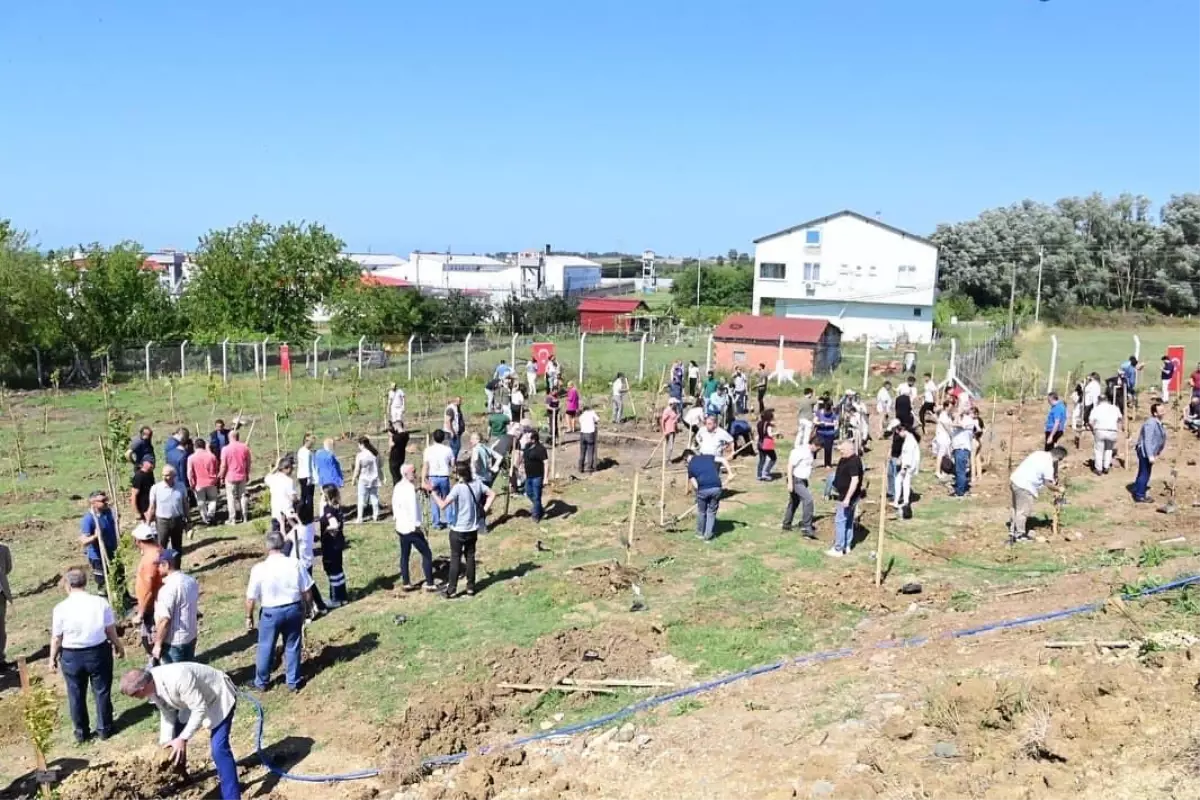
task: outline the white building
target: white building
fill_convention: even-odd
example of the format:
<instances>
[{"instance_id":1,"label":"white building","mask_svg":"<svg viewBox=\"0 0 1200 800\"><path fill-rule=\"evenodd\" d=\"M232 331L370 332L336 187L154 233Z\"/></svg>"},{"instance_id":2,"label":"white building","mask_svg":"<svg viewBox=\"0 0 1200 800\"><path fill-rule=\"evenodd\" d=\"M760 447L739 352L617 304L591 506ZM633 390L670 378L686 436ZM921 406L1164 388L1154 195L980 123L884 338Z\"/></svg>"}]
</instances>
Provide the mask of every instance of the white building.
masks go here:
<instances>
[{"instance_id":1,"label":"white building","mask_svg":"<svg viewBox=\"0 0 1200 800\"><path fill-rule=\"evenodd\" d=\"M398 255L390 254L356 253L345 253L345 257L356 264L362 270L366 272L374 272L382 270L392 270L404 267L408 262Z\"/></svg>"},{"instance_id":2,"label":"white building","mask_svg":"<svg viewBox=\"0 0 1200 800\"><path fill-rule=\"evenodd\" d=\"M753 314L826 319L841 328L845 339L871 338L880 341L928 342L932 337L933 311L937 279L938 247L926 239L849 210L845 210L756 239Z\"/></svg>"}]
</instances>

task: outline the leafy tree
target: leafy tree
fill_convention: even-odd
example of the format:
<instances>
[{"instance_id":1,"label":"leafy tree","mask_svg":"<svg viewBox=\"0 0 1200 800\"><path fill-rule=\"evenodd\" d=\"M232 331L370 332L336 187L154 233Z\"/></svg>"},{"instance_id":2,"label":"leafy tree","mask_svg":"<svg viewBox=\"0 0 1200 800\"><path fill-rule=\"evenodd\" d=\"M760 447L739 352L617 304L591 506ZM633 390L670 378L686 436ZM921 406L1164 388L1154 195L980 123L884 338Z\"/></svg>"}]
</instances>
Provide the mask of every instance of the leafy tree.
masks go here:
<instances>
[{"instance_id":1,"label":"leafy tree","mask_svg":"<svg viewBox=\"0 0 1200 800\"><path fill-rule=\"evenodd\" d=\"M111 249L92 244L71 257L61 253L56 257L58 285L70 299L61 321L67 338L82 352L91 352L126 342L162 341L182 338L185 332L183 320L167 289L160 283L158 273L144 267L145 253L139 244L124 241Z\"/></svg>"},{"instance_id":2,"label":"leafy tree","mask_svg":"<svg viewBox=\"0 0 1200 800\"><path fill-rule=\"evenodd\" d=\"M429 329L447 333L460 334L481 330L491 316L491 310L486 301L453 290L445 298L438 298L433 306Z\"/></svg>"},{"instance_id":3,"label":"leafy tree","mask_svg":"<svg viewBox=\"0 0 1200 800\"><path fill-rule=\"evenodd\" d=\"M197 267L181 300L195 339L202 341L217 341L231 335L269 335L280 340L299 341L310 339L314 328L310 316L318 305L332 303L336 292L358 276L358 268L341 254L343 243L318 224L289 224L273 226L256 218L226 230L212 231L202 239L195 257Z\"/></svg>"},{"instance_id":4,"label":"leafy tree","mask_svg":"<svg viewBox=\"0 0 1200 800\"><path fill-rule=\"evenodd\" d=\"M337 296L331 327L334 334L378 338L389 336L405 336L426 330L435 311L433 307L436 302L424 297L415 290L350 282Z\"/></svg>"},{"instance_id":5,"label":"leafy tree","mask_svg":"<svg viewBox=\"0 0 1200 800\"><path fill-rule=\"evenodd\" d=\"M13 228L8 220L0 220L0 297L5 298L0 304L0 363L9 368L30 362L35 355L30 351L35 347L47 352L65 347L67 341L62 325L69 299L57 282L54 270L36 250L28 245L27 235Z\"/></svg>"},{"instance_id":6,"label":"leafy tree","mask_svg":"<svg viewBox=\"0 0 1200 800\"><path fill-rule=\"evenodd\" d=\"M738 262L739 258L738 250L735 248L730 248L726 255L726 260L731 264L735 264Z\"/></svg>"},{"instance_id":7,"label":"leafy tree","mask_svg":"<svg viewBox=\"0 0 1200 800\"><path fill-rule=\"evenodd\" d=\"M497 309L497 321L503 327L516 332L526 332L534 329L573 323L577 318L576 309L577 299L556 295L542 299L522 299L511 296Z\"/></svg>"},{"instance_id":8,"label":"leafy tree","mask_svg":"<svg viewBox=\"0 0 1200 800\"><path fill-rule=\"evenodd\" d=\"M705 306L719 306L746 310L751 306L753 291L753 272L749 266L701 266L700 271L700 305ZM671 290L674 301L677 307L695 306L696 300L697 269L677 273L674 278Z\"/></svg>"}]
</instances>

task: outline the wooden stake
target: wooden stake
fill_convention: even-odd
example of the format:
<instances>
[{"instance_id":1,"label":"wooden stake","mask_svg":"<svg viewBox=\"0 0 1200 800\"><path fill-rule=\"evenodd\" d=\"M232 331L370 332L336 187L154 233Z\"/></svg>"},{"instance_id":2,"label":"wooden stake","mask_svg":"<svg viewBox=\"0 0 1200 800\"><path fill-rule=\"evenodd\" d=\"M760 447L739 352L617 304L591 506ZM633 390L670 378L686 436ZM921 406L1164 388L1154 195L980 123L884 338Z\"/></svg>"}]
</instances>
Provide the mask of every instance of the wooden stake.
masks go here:
<instances>
[{"instance_id":1,"label":"wooden stake","mask_svg":"<svg viewBox=\"0 0 1200 800\"><path fill-rule=\"evenodd\" d=\"M665 445L662 448L660 478L660 499L659 503L660 509L660 526L665 526L665 489L666 477L667 455L667 449Z\"/></svg>"},{"instance_id":2,"label":"wooden stake","mask_svg":"<svg viewBox=\"0 0 1200 800\"><path fill-rule=\"evenodd\" d=\"M883 470L880 474L880 489L879 500L880 504L875 563L875 587L881 587L882 579L885 527L887 504L887 482L886 477L887 457L886 453L883 465ZM853 527L853 519L848 523ZM899 493L898 485L895 490Z\"/></svg>"},{"instance_id":3,"label":"wooden stake","mask_svg":"<svg viewBox=\"0 0 1200 800\"><path fill-rule=\"evenodd\" d=\"M175 398L174 381L168 378L169 398L171 410L171 418L173 424L178 424L179 419L176 406Z\"/></svg>"},{"instance_id":4,"label":"wooden stake","mask_svg":"<svg viewBox=\"0 0 1200 800\"><path fill-rule=\"evenodd\" d=\"M103 436L98 438L104 470L113 512L114 526L118 544L120 541L120 528L116 508L115 485L104 444ZM110 605L114 612L123 611L123 607L116 602L116 593L112 586L110 565L106 548L103 541L103 536L98 537L97 548L100 553L105 582L106 592ZM99 525L99 520L96 520L97 534L100 534ZM122 587L122 594L126 588Z\"/></svg>"},{"instance_id":5,"label":"wooden stake","mask_svg":"<svg viewBox=\"0 0 1200 800\"><path fill-rule=\"evenodd\" d=\"M281 458L281 450L279 424L278 425L279 417L278 412L274 412L274 430L276 455L275 464L277 469Z\"/></svg>"},{"instance_id":6,"label":"wooden stake","mask_svg":"<svg viewBox=\"0 0 1200 800\"><path fill-rule=\"evenodd\" d=\"M28 699L32 693L32 687L27 664L24 657L17 657L17 664L22 692ZM44 773L48 771L45 755L35 743L35 761L38 772ZM48 783L41 783L39 789L41 796L47 800L52 797L51 788Z\"/></svg>"},{"instance_id":7,"label":"wooden stake","mask_svg":"<svg viewBox=\"0 0 1200 800\"><path fill-rule=\"evenodd\" d=\"M534 708L543 695L551 691L569 693L616 694L613 690L598 686L589 685L585 686L577 685L549 684L526 684L502 682L497 684L497 688L518 691L539 692L539 696L531 704Z\"/></svg>"},{"instance_id":8,"label":"wooden stake","mask_svg":"<svg viewBox=\"0 0 1200 800\"><path fill-rule=\"evenodd\" d=\"M1010 427L1007 446L1008 454L1007 472L1011 474L1013 467L1013 445L1014 441L1016 417L1017 415L1016 411L1012 411L1010 419Z\"/></svg>"},{"instance_id":9,"label":"wooden stake","mask_svg":"<svg viewBox=\"0 0 1200 800\"><path fill-rule=\"evenodd\" d=\"M994 389L993 394L991 408L991 416L988 431L988 447L985 464L985 468L990 472L993 454L993 446L995 431L995 424L997 405L997 393Z\"/></svg>"},{"instance_id":10,"label":"wooden stake","mask_svg":"<svg viewBox=\"0 0 1200 800\"><path fill-rule=\"evenodd\" d=\"M338 415L339 423L339 439L344 435L346 428L340 405L340 401L335 393L334 397L336 410Z\"/></svg>"},{"instance_id":11,"label":"wooden stake","mask_svg":"<svg viewBox=\"0 0 1200 800\"><path fill-rule=\"evenodd\" d=\"M630 565L634 542L634 533L636 518L640 472L635 472L634 477L629 522L628 537L626 545L626 565Z\"/></svg>"},{"instance_id":12,"label":"wooden stake","mask_svg":"<svg viewBox=\"0 0 1200 800\"><path fill-rule=\"evenodd\" d=\"M646 461L640 468L644 470L649 468L655 454L661 446L663 449L665 458L665 434L655 445L655 446L651 451Z\"/></svg>"}]
</instances>

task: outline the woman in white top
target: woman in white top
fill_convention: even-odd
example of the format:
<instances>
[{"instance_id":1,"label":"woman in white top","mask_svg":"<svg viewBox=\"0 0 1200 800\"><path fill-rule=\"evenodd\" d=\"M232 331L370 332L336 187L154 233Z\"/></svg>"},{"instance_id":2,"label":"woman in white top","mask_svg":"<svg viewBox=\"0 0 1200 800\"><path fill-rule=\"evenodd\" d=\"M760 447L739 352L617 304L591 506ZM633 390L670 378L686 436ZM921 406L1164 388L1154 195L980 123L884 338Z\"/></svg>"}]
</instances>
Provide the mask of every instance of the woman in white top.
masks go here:
<instances>
[{"instance_id":1,"label":"woman in white top","mask_svg":"<svg viewBox=\"0 0 1200 800\"><path fill-rule=\"evenodd\" d=\"M943 476L942 466L942 459L949 456L951 452L951 431L953 424L950 409L952 401L948 400L943 403L942 409L938 415L933 446L937 477L941 480Z\"/></svg>"},{"instance_id":2,"label":"woman in white top","mask_svg":"<svg viewBox=\"0 0 1200 800\"><path fill-rule=\"evenodd\" d=\"M379 491L380 481L378 452L365 435L358 439L359 449L356 455L353 478L357 486L357 512L356 523L361 524L363 520L363 513L366 502L369 498L372 507L373 521L378 521L380 509Z\"/></svg>"}]
</instances>

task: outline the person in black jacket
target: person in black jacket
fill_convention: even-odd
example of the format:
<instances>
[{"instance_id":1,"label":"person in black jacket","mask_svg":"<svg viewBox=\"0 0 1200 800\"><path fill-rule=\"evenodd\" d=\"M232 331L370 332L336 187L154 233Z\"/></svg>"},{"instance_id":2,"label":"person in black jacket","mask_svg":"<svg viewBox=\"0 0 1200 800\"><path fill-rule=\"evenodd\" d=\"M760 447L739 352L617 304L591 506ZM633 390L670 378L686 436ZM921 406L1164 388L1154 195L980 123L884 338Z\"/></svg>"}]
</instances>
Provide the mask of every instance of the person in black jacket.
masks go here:
<instances>
[{"instance_id":1,"label":"person in black jacket","mask_svg":"<svg viewBox=\"0 0 1200 800\"><path fill-rule=\"evenodd\" d=\"M329 600L326 605L330 608L336 608L347 603L349 599L343 565L343 552L345 548L344 517L340 509L340 501L336 487L329 485L323 488L326 500L320 523L320 535L322 564L329 581Z\"/></svg>"},{"instance_id":2,"label":"person in black jacket","mask_svg":"<svg viewBox=\"0 0 1200 800\"><path fill-rule=\"evenodd\" d=\"M388 465L393 485L397 485L401 480L401 471L406 459L406 451L410 438L410 433L406 431L403 421L399 421L389 426L389 442Z\"/></svg>"}]
</instances>

